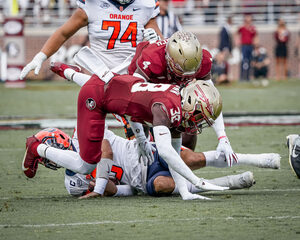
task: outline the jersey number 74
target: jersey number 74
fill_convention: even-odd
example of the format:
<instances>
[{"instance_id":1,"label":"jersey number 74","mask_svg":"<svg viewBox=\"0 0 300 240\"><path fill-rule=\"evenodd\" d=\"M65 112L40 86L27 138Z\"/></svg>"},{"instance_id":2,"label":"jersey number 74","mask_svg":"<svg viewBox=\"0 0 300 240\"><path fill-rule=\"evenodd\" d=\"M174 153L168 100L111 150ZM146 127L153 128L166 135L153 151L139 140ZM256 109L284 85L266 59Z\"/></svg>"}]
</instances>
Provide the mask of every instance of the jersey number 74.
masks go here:
<instances>
[{"instance_id":1,"label":"jersey number 74","mask_svg":"<svg viewBox=\"0 0 300 240\"><path fill-rule=\"evenodd\" d=\"M113 28L113 31L111 36L107 45L107 49L113 49L116 41L117 40L119 39L119 36L121 28L121 21L103 21L102 26L102 30L108 30L109 28ZM122 36L121 35L120 42L122 43L131 42L132 47L136 47L137 29L137 22L130 22L126 30Z\"/></svg>"}]
</instances>

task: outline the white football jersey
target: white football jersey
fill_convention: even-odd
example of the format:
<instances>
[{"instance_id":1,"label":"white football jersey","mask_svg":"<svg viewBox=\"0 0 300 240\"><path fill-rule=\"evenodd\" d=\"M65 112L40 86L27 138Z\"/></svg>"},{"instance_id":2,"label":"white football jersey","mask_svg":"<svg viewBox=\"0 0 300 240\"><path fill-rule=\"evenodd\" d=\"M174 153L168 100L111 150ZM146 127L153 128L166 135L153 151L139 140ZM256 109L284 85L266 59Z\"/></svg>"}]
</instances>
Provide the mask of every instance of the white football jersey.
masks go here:
<instances>
[{"instance_id":1,"label":"white football jersey","mask_svg":"<svg viewBox=\"0 0 300 240\"><path fill-rule=\"evenodd\" d=\"M150 19L156 17L159 13L159 9L157 0L136 0L131 4L123 6L112 0L77 0L78 6L84 10L88 17L88 31L91 49L95 52L95 54L103 60L110 69L111 69L123 63L126 58L132 58L135 52L137 44L143 40L143 29ZM118 72L121 74L128 73L126 72Z\"/></svg>"},{"instance_id":2,"label":"white football jersey","mask_svg":"<svg viewBox=\"0 0 300 240\"><path fill-rule=\"evenodd\" d=\"M139 163L138 158L137 144L135 140L128 140L123 138L116 135L111 131L105 128L104 138L109 141L113 152L113 164L110 175L111 177L115 177L122 184L129 185L134 188L138 191L146 193L146 187L147 167L145 167L143 163ZM76 173L66 170L65 177L65 186L68 192L72 195L81 195L87 190L89 181L91 180L88 175L84 175ZM78 153L79 151L79 146L76 134L76 132L72 139L73 146Z\"/></svg>"}]
</instances>

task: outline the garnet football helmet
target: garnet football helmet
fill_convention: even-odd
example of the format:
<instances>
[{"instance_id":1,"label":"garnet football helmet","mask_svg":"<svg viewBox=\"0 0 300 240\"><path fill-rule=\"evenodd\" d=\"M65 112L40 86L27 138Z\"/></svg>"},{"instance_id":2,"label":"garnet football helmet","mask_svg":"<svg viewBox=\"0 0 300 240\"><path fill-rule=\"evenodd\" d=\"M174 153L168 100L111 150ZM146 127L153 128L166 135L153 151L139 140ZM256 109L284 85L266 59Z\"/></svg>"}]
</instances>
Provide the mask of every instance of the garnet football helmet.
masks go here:
<instances>
[{"instance_id":1,"label":"garnet football helmet","mask_svg":"<svg viewBox=\"0 0 300 240\"><path fill-rule=\"evenodd\" d=\"M132 3L134 0L115 0L113 1L120 3L118 4L124 5Z\"/></svg>"},{"instance_id":2,"label":"garnet football helmet","mask_svg":"<svg viewBox=\"0 0 300 240\"><path fill-rule=\"evenodd\" d=\"M72 146L71 139L67 134L60 130L56 128L48 128L42 130L35 135L36 138L46 145L65 150L71 149ZM61 167L60 166L53 162L47 159L43 158L42 157L39 161L39 162L44 165L44 166L53 170L58 170L56 169Z\"/></svg>"},{"instance_id":3,"label":"garnet football helmet","mask_svg":"<svg viewBox=\"0 0 300 240\"><path fill-rule=\"evenodd\" d=\"M172 35L169 39L166 48L166 55L167 67L169 72L175 79L182 78L188 78L192 79L193 77L200 67L202 59L202 48L196 36L190 32L178 31Z\"/></svg>"},{"instance_id":4,"label":"garnet football helmet","mask_svg":"<svg viewBox=\"0 0 300 240\"><path fill-rule=\"evenodd\" d=\"M185 130L184 131L190 134L196 134L201 133L203 128L211 126L220 114L222 110L222 100L220 95L217 89L211 84L205 81L201 80L194 80L181 90L181 95L182 99L181 103L182 107L183 117L181 128L182 126Z\"/></svg>"}]
</instances>

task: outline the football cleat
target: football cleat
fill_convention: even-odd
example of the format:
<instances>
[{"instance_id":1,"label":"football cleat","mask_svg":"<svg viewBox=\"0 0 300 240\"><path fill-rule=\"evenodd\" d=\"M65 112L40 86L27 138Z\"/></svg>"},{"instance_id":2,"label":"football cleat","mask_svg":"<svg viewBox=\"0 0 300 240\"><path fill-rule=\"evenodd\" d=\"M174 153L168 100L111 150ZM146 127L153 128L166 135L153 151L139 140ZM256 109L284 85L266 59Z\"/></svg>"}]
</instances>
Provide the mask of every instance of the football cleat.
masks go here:
<instances>
[{"instance_id":1,"label":"football cleat","mask_svg":"<svg viewBox=\"0 0 300 240\"><path fill-rule=\"evenodd\" d=\"M77 72L81 72L81 68L79 66L75 65L70 65L59 62L51 62L51 68L50 66L51 71L55 73L63 78L69 80L69 81L72 79L67 79L66 75L65 77L64 71L67 69L72 69Z\"/></svg>"},{"instance_id":2,"label":"football cleat","mask_svg":"<svg viewBox=\"0 0 300 240\"><path fill-rule=\"evenodd\" d=\"M300 178L300 135L292 134L294 135L288 135L287 138L287 143L289 151L289 162L292 169L298 178Z\"/></svg>"},{"instance_id":3,"label":"football cleat","mask_svg":"<svg viewBox=\"0 0 300 240\"><path fill-rule=\"evenodd\" d=\"M279 169L280 167L280 158L281 158L279 154L275 153L266 153L264 154L260 154L261 156L258 163L258 167L262 168L266 168Z\"/></svg>"},{"instance_id":4,"label":"football cleat","mask_svg":"<svg viewBox=\"0 0 300 240\"><path fill-rule=\"evenodd\" d=\"M243 173L242 174L226 176L228 177L228 181L230 190L238 189L249 188L255 184L255 179L254 181L253 173L249 171Z\"/></svg>"},{"instance_id":5,"label":"football cleat","mask_svg":"<svg viewBox=\"0 0 300 240\"><path fill-rule=\"evenodd\" d=\"M40 143L40 142L35 136L31 136L26 139L26 149L22 164L22 169L24 173L28 178L32 178L35 176L38 166L38 164L40 157L37 152L37 147Z\"/></svg>"}]
</instances>

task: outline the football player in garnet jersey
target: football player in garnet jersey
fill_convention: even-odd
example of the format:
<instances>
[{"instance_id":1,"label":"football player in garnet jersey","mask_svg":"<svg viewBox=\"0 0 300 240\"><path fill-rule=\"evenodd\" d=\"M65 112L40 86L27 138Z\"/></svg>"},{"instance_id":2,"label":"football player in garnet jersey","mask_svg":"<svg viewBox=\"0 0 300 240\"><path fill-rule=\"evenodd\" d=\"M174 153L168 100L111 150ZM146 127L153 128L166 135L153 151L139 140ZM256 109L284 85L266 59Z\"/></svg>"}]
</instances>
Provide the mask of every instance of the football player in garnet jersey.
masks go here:
<instances>
[{"instance_id":1,"label":"football player in garnet jersey","mask_svg":"<svg viewBox=\"0 0 300 240\"><path fill-rule=\"evenodd\" d=\"M197 199L203 199L203 197L189 192L185 180L186 179L198 188L205 190L223 190L228 189L211 184L197 177L184 163L179 155L181 144L181 134L175 129L181 128L192 133L201 132L202 128L212 125L214 120L219 116L222 108L221 96L214 86L203 81L192 82L181 89L177 85L145 83L143 79L130 75L124 75L114 76L107 84L94 74L88 82L83 85L78 96L77 113L77 130L80 152L63 150L48 146L42 143L34 136L27 138L26 145L26 150L22 166L26 176L34 177L37 169L36 162L41 157L49 159L59 165L78 173L87 174L93 171L99 162L97 179L107 179L111 165L110 161L101 159L101 144L103 139L106 113L113 113L123 116L130 116L133 122L152 124L158 153L167 162L169 169L181 195L184 200ZM96 182L103 194L107 182Z\"/></svg>"},{"instance_id":2,"label":"football player in garnet jersey","mask_svg":"<svg viewBox=\"0 0 300 240\"><path fill-rule=\"evenodd\" d=\"M120 65L127 58L134 55L137 44L143 40L143 35L144 27L150 30L146 33L149 40L154 29L158 35L162 36L157 25L155 18L159 13L159 3L155 0L135 0L129 1L123 0L104 0L100 1L94 0L77 0L78 9L73 14L64 24L53 33L44 45L39 53L34 57L32 61L25 66L20 75L21 79L25 78L32 69L37 76L44 61L51 56L73 35L81 28L87 26L90 43L90 47L97 56L103 60L110 69L117 65ZM119 73L127 73L126 69Z\"/></svg>"},{"instance_id":3,"label":"football player in garnet jersey","mask_svg":"<svg viewBox=\"0 0 300 240\"><path fill-rule=\"evenodd\" d=\"M167 40L156 41L155 43L143 42L138 45L136 53L128 69L129 74L138 74L148 81L156 83L169 83L181 85L194 79L200 80L204 80L213 85L211 78L211 73L212 57L209 52L201 47L201 45L195 35L190 32L179 31L175 33ZM215 131L219 141L216 154L216 159L222 151L225 155L228 166L232 166L233 162L238 160L234 152L231 147L230 143L226 134L222 112L213 125ZM196 145L197 136L192 136L185 134L183 137L183 145L194 150Z\"/></svg>"}]
</instances>

